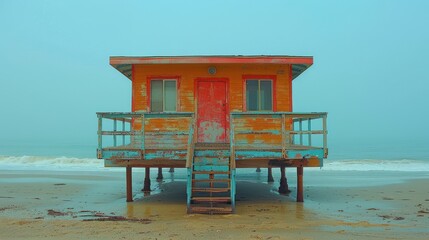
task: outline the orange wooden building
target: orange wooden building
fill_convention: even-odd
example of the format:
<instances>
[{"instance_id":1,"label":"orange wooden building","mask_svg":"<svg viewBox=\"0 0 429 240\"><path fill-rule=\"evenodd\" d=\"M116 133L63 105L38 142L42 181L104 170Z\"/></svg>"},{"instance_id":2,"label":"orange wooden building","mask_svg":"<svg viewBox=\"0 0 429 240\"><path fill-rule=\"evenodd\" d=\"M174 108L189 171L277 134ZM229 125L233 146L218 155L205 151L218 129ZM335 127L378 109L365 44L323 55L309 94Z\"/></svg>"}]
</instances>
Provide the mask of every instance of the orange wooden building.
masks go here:
<instances>
[{"instance_id":1,"label":"orange wooden building","mask_svg":"<svg viewBox=\"0 0 429 240\"><path fill-rule=\"evenodd\" d=\"M145 189L149 191L149 167L162 167L187 168L188 173L187 198L188 212L233 212L235 205L235 168L258 167L270 168L279 167L282 174L280 191L287 191L285 167L296 167L298 175L297 200L303 202L303 188L302 179L304 167L321 167L327 155L327 146L326 113L293 113L292 94L292 81L313 64L313 57L281 56L178 56L176 57L110 57L110 64L132 81L132 112L110 113L97 113L99 121L98 140L98 158L104 159L107 167L127 167L127 200L132 202L131 171L133 167L146 167Z\"/></svg>"}]
</instances>

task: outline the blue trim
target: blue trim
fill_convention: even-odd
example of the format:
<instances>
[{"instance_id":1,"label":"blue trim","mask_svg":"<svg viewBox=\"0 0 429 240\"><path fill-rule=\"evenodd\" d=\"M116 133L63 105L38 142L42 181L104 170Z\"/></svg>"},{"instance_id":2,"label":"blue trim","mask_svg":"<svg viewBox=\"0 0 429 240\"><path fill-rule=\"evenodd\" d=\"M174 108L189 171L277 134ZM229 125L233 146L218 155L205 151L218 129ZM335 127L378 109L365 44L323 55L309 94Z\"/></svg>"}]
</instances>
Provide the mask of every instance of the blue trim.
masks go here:
<instances>
[{"instance_id":1,"label":"blue trim","mask_svg":"<svg viewBox=\"0 0 429 240\"><path fill-rule=\"evenodd\" d=\"M310 149L306 150L288 150L286 151L288 156L288 158L296 158L297 155L306 156L316 156L320 159L323 159L324 155L324 150L322 149Z\"/></svg>"},{"instance_id":2,"label":"blue trim","mask_svg":"<svg viewBox=\"0 0 429 240\"><path fill-rule=\"evenodd\" d=\"M232 171L231 169L231 174L230 178L231 184L231 192L230 190L231 197L231 206L234 213L235 210L235 205L236 189L236 179L235 181L236 175L236 171L234 168Z\"/></svg>"},{"instance_id":3,"label":"blue trim","mask_svg":"<svg viewBox=\"0 0 429 240\"><path fill-rule=\"evenodd\" d=\"M195 152L194 156L197 157L218 157L220 156L229 157L230 151L229 149L226 149L222 150L195 150Z\"/></svg>"},{"instance_id":4,"label":"blue trim","mask_svg":"<svg viewBox=\"0 0 429 240\"><path fill-rule=\"evenodd\" d=\"M187 168L187 209L190 210L191 199L192 193L192 166L191 168Z\"/></svg>"},{"instance_id":5,"label":"blue trim","mask_svg":"<svg viewBox=\"0 0 429 240\"><path fill-rule=\"evenodd\" d=\"M121 158L125 159L129 158L133 158L140 159L140 150L103 150L102 153L102 158L104 159Z\"/></svg>"},{"instance_id":6,"label":"blue trim","mask_svg":"<svg viewBox=\"0 0 429 240\"><path fill-rule=\"evenodd\" d=\"M282 158L282 153L279 151L267 151L247 150L235 150L237 162L238 161L244 159L263 158L278 158L276 159Z\"/></svg>"},{"instance_id":7,"label":"blue trim","mask_svg":"<svg viewBox=\"0 0 429 240\"><path fill-rule=\"evenodd\" d=\"M142 161L149 160L159 159L180 160L186 160L186 156L187 152L186 150L179 150L175 151L169 150L161 150L154 152L146 152L145 157L144 159L140 159L141 151L139 150L103 150L102 153L102 158L105 159L137 159Z\"/></svg>"}]
</instances>

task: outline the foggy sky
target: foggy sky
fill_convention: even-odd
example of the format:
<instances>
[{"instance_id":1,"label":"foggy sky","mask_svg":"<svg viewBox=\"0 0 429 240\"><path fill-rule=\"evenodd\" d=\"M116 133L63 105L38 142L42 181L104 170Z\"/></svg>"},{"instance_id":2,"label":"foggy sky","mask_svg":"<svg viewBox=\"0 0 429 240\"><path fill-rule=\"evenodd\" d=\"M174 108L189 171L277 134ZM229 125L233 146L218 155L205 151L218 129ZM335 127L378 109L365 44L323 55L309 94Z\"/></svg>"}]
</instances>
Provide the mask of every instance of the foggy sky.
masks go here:
<instances>
[{"instance_id":1,"label":"foggy sky","mask_svg":"<svg viewBox=\"0 0 429 240\"><path fill-rule=\"evenodd\" d=\"M0 1L0 146L13 142L39 142L73 144L96 144L97 121L95 111L131 111L131 82L108 64L110 56L231 55L291 55L314 56L314 65L294 81L293 100L294 112L328 111L329 142L334 145L355 143L361 141L419 143L428 140L429 102L428 94L429 16L429 1L341 1L128 1L15 1Z\"/></svg>"}]
</instances>

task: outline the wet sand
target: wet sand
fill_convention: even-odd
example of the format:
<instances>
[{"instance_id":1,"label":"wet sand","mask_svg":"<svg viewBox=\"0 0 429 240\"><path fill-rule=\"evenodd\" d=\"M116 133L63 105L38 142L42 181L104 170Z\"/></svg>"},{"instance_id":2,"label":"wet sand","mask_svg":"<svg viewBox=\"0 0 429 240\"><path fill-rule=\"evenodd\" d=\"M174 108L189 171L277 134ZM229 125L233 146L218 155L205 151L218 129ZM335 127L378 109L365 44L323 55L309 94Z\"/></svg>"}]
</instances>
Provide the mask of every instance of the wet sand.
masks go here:
<instances>
[{"instance_id":1,"label":"wet sand","mask_svg":"<svg viewBox=\"0 0 429 240\"><path fill-rule=\"evenodd\" d=\"M143 173L138 171L133 174L135 202L125 203L125 173L115 171L92 172L16 171L0 171L0 239L429 239L429 172L377 172L327 171L319 170L307 171L305 177L305 203L295 203L295 176L292 170L288 172L289 184L292 192L289 196L279 195L275 191L279 184L265 184L266 174L249 171L239 174L237 185L237 203L236 214L226 215L212 215L186 214L186 184L183 173L179 169L171 176L165 168L163 183L152 180L153 193L149 196L145 196L139 191L142 187ZM273 176L278 182L278 175Z\"/></svg>"}]
</instances>

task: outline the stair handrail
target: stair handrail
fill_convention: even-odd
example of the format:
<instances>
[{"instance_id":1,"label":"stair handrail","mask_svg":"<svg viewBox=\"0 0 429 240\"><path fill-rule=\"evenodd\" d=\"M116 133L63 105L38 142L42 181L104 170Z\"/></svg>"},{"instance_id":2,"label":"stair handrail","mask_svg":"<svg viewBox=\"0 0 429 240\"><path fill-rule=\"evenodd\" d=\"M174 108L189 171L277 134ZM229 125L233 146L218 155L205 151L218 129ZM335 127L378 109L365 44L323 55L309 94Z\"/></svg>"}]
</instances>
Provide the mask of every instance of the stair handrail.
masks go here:
<instances>
[{"instance_id":1,"label":"stair handrail","mask_svg":"<svg viewBox=\"0 0 429 240\"><path fill-rule=\"evenodd\" d=\"M235 209L235 205L236 185L235 177L236 173L236 167L235 146L235 138L234 119L231 113L230 120L230 189L231 207L234 213Z\"/></svg>"},{"instance_id":2,"label":"stair handrail","mask_svg":"<svg viewBox=\"0 0 429 240\"><path fill-rule=\"evenodd\" d=\"M236 168L235 157L235 138L234 123L234 119L231 113L230 122L230 170L234 170Z\"/></svg>"},{"instance_id":3,"label":"stair handrail","mask_svg":"<svg viewBox=\"0 0 429 240\"><path fill-rule=\"evenodd\" d=\"M192 114L192 120L190 121L189 130L188 141L187 156L186 160L187 178L187 206L188 212L190 212L190 208L192 191L191 189L192 185L192 165L194 156L195 136L196 130L195 132L196 121L195 114Z\"/></svg>"},{"instance_id":4,"label":"stair handrail","mask_svg":"<svg viewBox=\"0 0 429 240\"><path fill-rule=\"evenodd\" d=\"M194 114L192 114L192 120L190 121L189 130L188 142L187 155L186 164L186 168L191 168L194 154L195 138L195 133L196 119Z\"/></svg>"}]
</instances>

